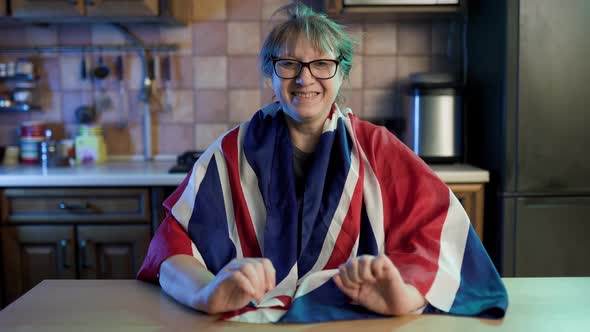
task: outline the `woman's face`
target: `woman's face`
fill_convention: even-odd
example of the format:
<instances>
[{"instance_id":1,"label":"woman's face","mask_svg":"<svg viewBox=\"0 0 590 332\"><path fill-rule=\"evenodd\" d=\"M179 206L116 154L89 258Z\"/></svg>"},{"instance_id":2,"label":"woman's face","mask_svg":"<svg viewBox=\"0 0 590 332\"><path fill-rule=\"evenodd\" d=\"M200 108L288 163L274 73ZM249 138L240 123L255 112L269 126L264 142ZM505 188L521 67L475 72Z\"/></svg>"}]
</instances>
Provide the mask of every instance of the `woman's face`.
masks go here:
<instances>
[{"instance_id":1,"label":"woman's face","mask_svg":"<svg viewBox=\"0 0 590 332\"><path fill-rule=\"evenodd\" d=\"M276 72L273 71L272 83L275 95L278 99L287 115L294 120L301 123L323 122L329 113L341 87L343 79L339 69L334 77L327 79L318 79L312 76L308 67L303 67L298 77L290 79L284 79L277 76ZM294 59L305 62L321 59L332 59L336 60L337 56L331 52L325 53L314 49L308 39L300 35L297 39L293 40L284 47L278 58Z\"/></svg>"}]
</instances>

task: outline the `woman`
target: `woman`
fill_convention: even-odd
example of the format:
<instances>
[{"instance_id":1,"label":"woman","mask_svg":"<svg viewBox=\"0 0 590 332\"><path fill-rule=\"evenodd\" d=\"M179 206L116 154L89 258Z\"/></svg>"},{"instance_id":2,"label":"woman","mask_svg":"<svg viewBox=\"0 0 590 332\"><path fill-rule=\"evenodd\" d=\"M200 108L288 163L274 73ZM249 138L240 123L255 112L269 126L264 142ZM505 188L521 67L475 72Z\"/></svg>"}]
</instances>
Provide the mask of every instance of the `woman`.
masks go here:
<instances>
[{"instance_id":1,"label":"woman","mask_svg":"<svg viewBox=\"0 0 590 332\"><path fill-rule=\"evenodd\" d=\"M347 109L340 109L336 103L343 82L351 70L353 42L342 27L299 3L283 8L290 18L273 29L265 41L260 54L261 72L271 81L277 101L257 112L252 119L223 135L201 157L185 180L164 204L169 212L151 243L148 255L138 275L140 279L159 283L164 291L183 304L206 313L225 313L224 319L257 322L310 322L343 319L354 319L428 312L444 312L453 314L502 317L508 304L505 289L461 206L445 184L417 157L385 129L360 120Z\"/></svg>"}]
</instances>

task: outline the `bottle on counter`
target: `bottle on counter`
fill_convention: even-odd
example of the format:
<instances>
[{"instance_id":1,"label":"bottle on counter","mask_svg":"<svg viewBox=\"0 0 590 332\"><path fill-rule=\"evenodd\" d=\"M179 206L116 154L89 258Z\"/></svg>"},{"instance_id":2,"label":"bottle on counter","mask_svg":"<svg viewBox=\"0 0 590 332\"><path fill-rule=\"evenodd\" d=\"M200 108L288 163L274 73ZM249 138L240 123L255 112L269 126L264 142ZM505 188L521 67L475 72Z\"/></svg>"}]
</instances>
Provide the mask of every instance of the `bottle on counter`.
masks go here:
<instances>
[{"instance_id":1,"label":"bottle on counter","mask_svg":"<svg viewBox=\"0 0 590 332\"><path fill-rule=\"evenodd\" d=\"M22 123L20 129L20 161L22 164L35 165L40 163L40 143L45 140L45 132L46 128L44 123L39 121L28 121Z\"/></svg>"},{"instance_id":2,"label":"bottle on counter","mask_svg":"<svg viewBox=\"0 0 590 332\"><path fill-rule=\"evenodd\" d=\"M102 126L98 125L81 125L77 136L75 140L75 144L76 162L79 164L94 164L106 162L107 151L106 150L106 144L104 140Z\"/></svg>"}]
</instances>

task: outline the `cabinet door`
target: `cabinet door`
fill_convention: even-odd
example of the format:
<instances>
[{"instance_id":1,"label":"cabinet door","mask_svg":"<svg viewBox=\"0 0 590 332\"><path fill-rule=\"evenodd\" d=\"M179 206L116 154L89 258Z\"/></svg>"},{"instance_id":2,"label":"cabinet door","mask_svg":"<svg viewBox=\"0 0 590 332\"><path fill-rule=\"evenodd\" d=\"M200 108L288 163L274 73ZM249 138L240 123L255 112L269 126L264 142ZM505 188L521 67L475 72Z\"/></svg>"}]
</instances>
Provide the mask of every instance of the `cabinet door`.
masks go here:
<instances>
[{"instance_id":1,"label":"cabinet door","mask_svg":"<svg viewBox=\"0 0 590 332\"><path fill-rule=\"evenodd\" d=\"M84 15L84 9L83 0L11 0L12 8L12 15L15 17L28 17L32 18L37 17L76 17Z\"/></svg>"},{"instance_id":2,"label":"cabinet door","mask_svg":"<svg viewBox=\"0 0 590 332\"><path fill-rule=\"evenodd\" d=\"M7 304L16 299L44 279L72 279L76 277L74 238L74 226L5 226L2 230L2 237L5 289Z\"/></svg>"},{"instance_id":3,"label":"cabinet door","mask_svg":"<svg viewBox=\"0 0 590 332\"><path fill-rule=\"evenodd\" d=\"M81 279L134 279L146 255L150 239L150 225L118 225L116 226L78 226L78 254Z\"/></svg>"},{"instance_id":4,"label":"cabinet door","mask_svg":"<svg viewBox=\"0 0 590 332\"><path fill-rule=\"evenodd\" d=\"M586 276L590 275L590 266L588 259L590 255L590 243L587 238L590 233L590 197L543 197L541 198L519 198L516 202L516 217L514 249L514 271L516 277L539 277Z\"/></svg>"},{"instance_id":5,"label":"cabinet door","mask_svg":"<svg viewBox=\"0 0 590 332\"><path fill-rule=\"evenodd\" d=\"M484 189L483 184L449 184L449 187L463 206L476 232L483 242L483 229L484 225L483 216L484 194Z\"/></svg>"},{"instance_id":6,"label":"cabinet door","mask_svg":"<svg viewBox=\"0 0 590 332\"><path fill-rule=\"evenodd\" d=\"M86 15L89 16L114 17L124 17L135 16L139 17L148 16L158 16L159 12L158 4L158 0L86 0Z\"/></svg>"},{"instance_id":7,"label":"cabinet door","mask_svg":"<svg viewBox=\"0 0 590 332\"><path fill-rule=\"evenodd\" d=\"M0 16L6 16L7 12L6 10L7 8L7 2L4 0L0 0Z\"/></svg>"}]
</instances>

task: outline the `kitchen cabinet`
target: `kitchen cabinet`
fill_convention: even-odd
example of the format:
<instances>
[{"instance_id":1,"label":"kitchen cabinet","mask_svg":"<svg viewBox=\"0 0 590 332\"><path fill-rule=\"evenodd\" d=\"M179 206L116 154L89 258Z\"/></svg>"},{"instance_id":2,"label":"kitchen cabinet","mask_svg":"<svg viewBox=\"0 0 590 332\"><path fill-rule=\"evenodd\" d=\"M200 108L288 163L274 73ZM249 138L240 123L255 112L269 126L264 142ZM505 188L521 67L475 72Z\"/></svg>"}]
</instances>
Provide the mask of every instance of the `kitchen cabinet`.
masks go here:
<instances>
[{"instance_id":1,"label":"kitchen cabinet","mask_svg":"<svg viewBox=\"0 0 590 332\"><path fill-rule=\"evenodd\" d=\"M460 1L459 5L359 5L349 6L345 5L343 0L304 0L303 2L315 9L326 13L330 16L337 18L343 17L350 18L363 18L367 19L392 18L403 18L444 16L445 17L465 14L467 9L467 0Z\"/></svg>"},{"instance_id":2,"label":"kitchen cabinet","mask_svg":"<svg viewBox=\"0 0 590 332\"><path fill-rule=\"evenodd\" d=\"M449 187L463 206L474 228L480 239L483 241L484 221L484 183L473 183L471 184L448 184Z\"/></svg>"},{"instance_id":3,"label":"kitchen cabinet","mask_svg":"<svg viewBox=\"0 0 590 332\"><path fill-rule=\"evenodd\" d=\"M1 233L5 298L4 304L8 304L44 279L133 279L145 257L151 236L151 209L148 189L70 188L61 189L57 188L45 189L34 188L26 189L11 188L4 190L1 199L2 224Z\"/></svg>"},{"instance_id":4,"label":"kitchen cabinet","mask_svg":"<svg viewBox=\"0 0 590 332\"><path fill-rule=\"evenodd\" d=\"M62 23L73 22L107 22L111 21L124 23L129 22L178 23L186 23L190 18L190 10L185 9L192 4L187 0L103 0L48 0L44 1L30 0L11 0L12 16L27 21L58 22Z\"/></svg>"},{"instance_id":5,"label":"kitchen cabinet","mask_svg":"<svg viewBox=\"0 0 590 332\"><path fill-rule=\"evenodd\" d=\"M6 16L7 14L7 4L6 0L0 0L0 17Z\"/></svg>"}]
</instances>

